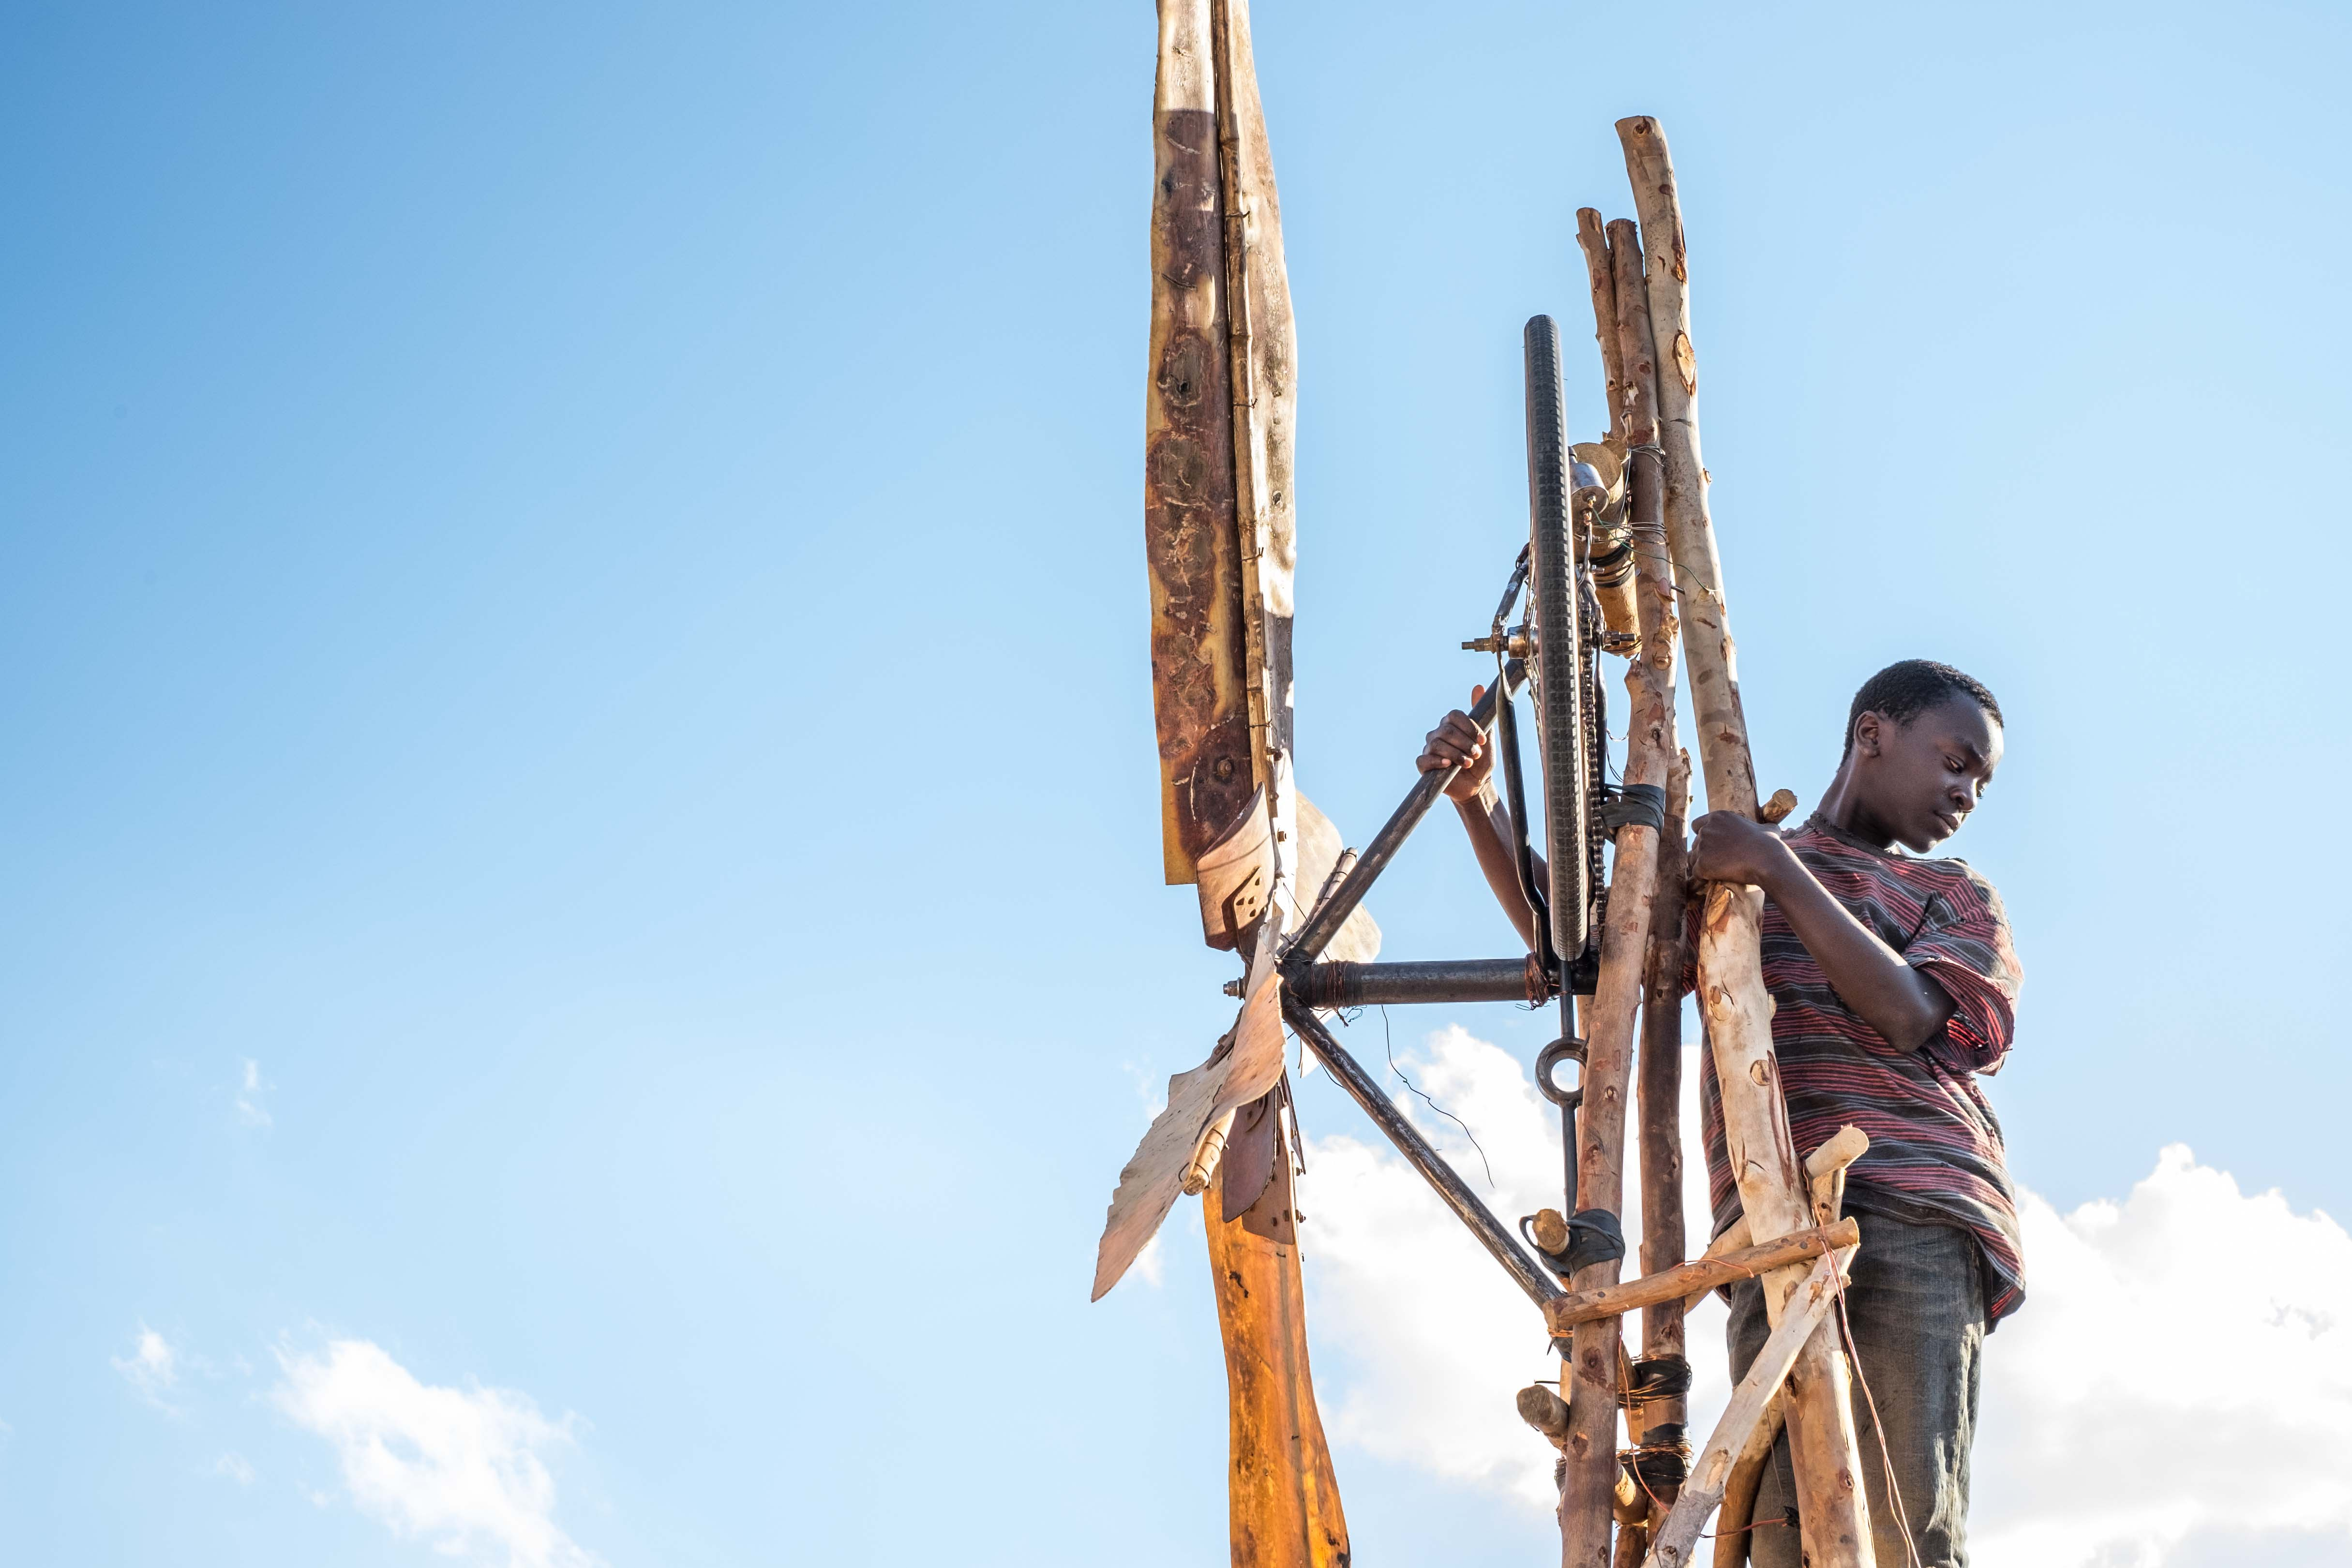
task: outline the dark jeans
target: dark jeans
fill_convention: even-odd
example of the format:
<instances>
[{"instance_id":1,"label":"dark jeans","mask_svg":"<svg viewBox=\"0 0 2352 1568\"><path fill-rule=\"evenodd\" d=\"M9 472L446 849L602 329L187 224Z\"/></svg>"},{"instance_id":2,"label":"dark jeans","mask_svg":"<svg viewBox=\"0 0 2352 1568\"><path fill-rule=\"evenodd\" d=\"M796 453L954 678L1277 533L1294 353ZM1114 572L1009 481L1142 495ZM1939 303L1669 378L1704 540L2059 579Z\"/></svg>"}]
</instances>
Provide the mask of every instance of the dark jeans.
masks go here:
<instances>
[{"instance_id":1,"label":"dark jeans","mask_svg":"<svg viewBox=\"0 0 2352 1568\"><path fill-rule=\"evenodd\" d=\"M1874 1423L1859 1378L1853 1385L1852 1398L1879 1568L1907 1568L1903 1526L1885 1493L1885 1465L1890 1459L1915 1547L1923 1568L1965 1568L1969 1456L1979 1403L1981 1351L1985 1330L1982 1282L1975 1241L1956 1227L1910 1224L1864 1212L1857 1214L1862 1238L1845 1301L1860 1364L1881 1421ZM1796 1501L1788 1439L1783 1432L1757 1496L1751 1547L1755 1568L1799 1568L1799 1531L1760 1521L1780 1518ZM1728 1336L1733 1376L1744 1376L1769 1333L1759 1285L1751 1280L1733 1291Z\"/></svg>"}]
</instances>

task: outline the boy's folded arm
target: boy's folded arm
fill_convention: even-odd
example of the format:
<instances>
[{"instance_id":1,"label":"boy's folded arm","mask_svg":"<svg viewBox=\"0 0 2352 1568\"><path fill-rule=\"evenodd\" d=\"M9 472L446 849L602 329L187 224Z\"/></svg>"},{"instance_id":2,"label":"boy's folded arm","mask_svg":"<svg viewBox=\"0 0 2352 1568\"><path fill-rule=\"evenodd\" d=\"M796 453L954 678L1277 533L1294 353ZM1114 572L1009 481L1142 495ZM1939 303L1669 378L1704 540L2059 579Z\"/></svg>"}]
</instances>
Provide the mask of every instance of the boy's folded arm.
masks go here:
<instances>
[{"instance_id":1,"label":"boy's folded arm","mask_svg":"<svg viewBox=\"0 0 2352 1568\"><path fill-rule=\"evenodd\" d=\"M1912 965L1859 921L1827 891L1779 835L1748 820L1712 812L1695 822L1693 875L1699 879L1743 882L1759 886L1776 905L1841 998L1894 1049L1908 1055L1941 1037L1955 1010L1954 999L1943 986Z\"/></svg>"},{"instance_id":2,"label":"boy's folded arm","mask_svg":"<svg viewBox=\"0 0 2352 1568\"><path fill-rule=\"evenodd\" d=\"M1786 872L1764 887L1844 1002L1899 1052L1913 1053L1942 1036L1957 1008L1951 994L1931 976L1910 964L1827 893L1810 871L1791 852Z\"/></svg>"}]
</instances>

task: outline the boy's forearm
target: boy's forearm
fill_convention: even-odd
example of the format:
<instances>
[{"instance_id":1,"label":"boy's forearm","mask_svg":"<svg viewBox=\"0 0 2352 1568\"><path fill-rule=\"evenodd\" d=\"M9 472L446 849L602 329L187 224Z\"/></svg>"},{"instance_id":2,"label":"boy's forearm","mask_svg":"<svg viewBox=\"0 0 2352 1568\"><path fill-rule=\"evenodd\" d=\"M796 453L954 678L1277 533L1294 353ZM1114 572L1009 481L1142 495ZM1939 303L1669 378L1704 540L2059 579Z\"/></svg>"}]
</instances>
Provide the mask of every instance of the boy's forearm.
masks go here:
<instances>
[{"instance_id":1,"label":"boy's forearm","mask_svg":"<svg viewBox=\"0 0 2352 1568\"><path fill-rule=\"evenodd\" d=\"M1533 913L1519 883L1518 872L1510 844L1507 818L1489 786L1470 799L1455 802L1480 867L1492 893L1517 932L1532 949Z\"/></svg>"},{"instance_id":2,"label":"boy's forearm","mask_svg":"<svg viewBox=\"0 0 2352 1568\"><path fill-rule=\"evenodd\" d=\"M1916 1051L1939 1035L1956 1009L1948 991L1909 964L1843 907L1791 852L1782 857L1763 887L1843 999L1894 1048L1907 1053Z\"/></svg>"}]
</instances>

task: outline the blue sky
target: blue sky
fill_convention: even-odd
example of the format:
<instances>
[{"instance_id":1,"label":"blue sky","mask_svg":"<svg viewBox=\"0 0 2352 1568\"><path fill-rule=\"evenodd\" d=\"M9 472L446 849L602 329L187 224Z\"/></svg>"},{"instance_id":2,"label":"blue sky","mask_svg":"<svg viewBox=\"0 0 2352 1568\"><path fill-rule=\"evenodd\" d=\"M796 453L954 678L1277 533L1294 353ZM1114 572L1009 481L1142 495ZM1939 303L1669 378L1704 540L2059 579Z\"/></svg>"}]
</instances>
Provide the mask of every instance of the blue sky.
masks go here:
<instances>
[{"instance_id":1,"label":"blue sky","mask_svg":"<svg viewBox=\"0 0 2352 1568\"><path fill-rule=\"evenodd\" d=\"M1230 1014L1186 892L1160 887L1139 521L1152 19L1148 6L19 8L1 57L0 717L0 1538L23 1563L427 1563L448 1542L482 1561L636 1563L1222 1562L1223 1375L1190 1205L1174 1218L1163 1278L1085 1301L1101 1208L1160 1082L1203 1055ZM1475 634L1524 526L1518 326L1546 309L1585 341L1573 208L1628 212L1612 120L1660 116L1685 189L1707 457L1762 783L1819 796L1853 686L1893 657L1945 657L1990 684L2011 716L2009 762L1956 850L2004 890L2028 976L2016 1055L1992 1088L2021 1179L2060 1208L2126 1195L2168 1143L2299 1211L2352 1212L2341 1116L2352 1088L2328 997L2348 932L2325 834L2347 754L2336 706L2347 340L2347 21L2326 5L1659 8L1396 7L1263 2L1255 26L1301 337L1300 777L1356 842L1402 793L1421 732L1476 678ZM1341 1448L1360 1563L1540 1551L1542 1517L1401 1458ZM551 1526L444 1523L352 1480L374 1419L546 1467ZM1504 952L1510 937L1440 820L1374 898L1393 956ZM1506 1009L1399 1020L1400 1050L1447 1022L1531 1059L1542 1025ZM1302 1100L1312 1134L1363 1132L1319 1081ZM1326 1401L1380 1370L1334 1353ZM1601 423L1596 365L1572 417Z\"/></svg>"}]
</instances>

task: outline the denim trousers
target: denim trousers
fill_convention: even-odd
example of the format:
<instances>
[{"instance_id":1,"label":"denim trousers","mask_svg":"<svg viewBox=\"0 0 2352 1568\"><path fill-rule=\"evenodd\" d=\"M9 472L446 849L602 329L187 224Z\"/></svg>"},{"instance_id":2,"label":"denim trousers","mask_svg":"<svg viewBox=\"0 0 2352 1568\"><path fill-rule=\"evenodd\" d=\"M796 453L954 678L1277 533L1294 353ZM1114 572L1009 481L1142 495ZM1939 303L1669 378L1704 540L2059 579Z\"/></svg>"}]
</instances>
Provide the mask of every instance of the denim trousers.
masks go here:
<instances>
[{"instance_id":1,"label":"denim trousers","mask_svg":"<svg viewBox=\"0 0 2352 1568\"><path fill-rule=\"evenodd\" d=\"M1852 1402L1879 1568L1907 1568L1906 1533L1922 1568L1965 1568L1969 1455L1977 1416L1985 1323L1983 1288L1976 1244L1968 1231L1953 1226L1916 1224L1856 1211L1862 1239L1844 1300L1861 1375L1852 1380ZM1751 1549L1754 1568L1800 1568L1800 1531L1764 1521L1794 1511L1795 1494L1788 1437L1783 1431L1762 1480L1755 1506ZM1733 1376L1744 1376L1769 1333L1759 1283L1749 1280L1733 1291L1727 1334ZM1885 1494L1889 1465L1896 1479L1900 1514Z\"/></svg>"}]
</instances>

